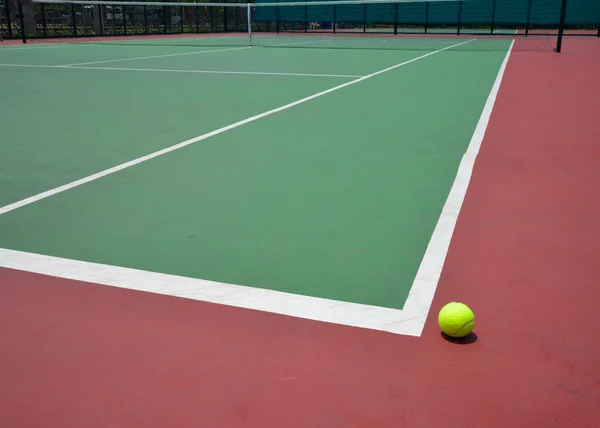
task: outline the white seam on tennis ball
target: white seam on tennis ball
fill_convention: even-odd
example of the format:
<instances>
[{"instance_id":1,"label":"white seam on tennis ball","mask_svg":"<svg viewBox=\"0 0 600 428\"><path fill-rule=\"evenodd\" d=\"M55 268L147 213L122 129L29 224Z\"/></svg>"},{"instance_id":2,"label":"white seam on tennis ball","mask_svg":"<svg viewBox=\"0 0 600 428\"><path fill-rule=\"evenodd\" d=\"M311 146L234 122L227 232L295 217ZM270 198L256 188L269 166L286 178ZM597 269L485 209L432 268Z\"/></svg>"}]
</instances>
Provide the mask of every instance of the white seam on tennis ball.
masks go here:
<instances>
[{"instance_id":1,"label":"white seam on tennis ball","mask_svg":"<svg viewBox=\"0 0 600 428\"><path fill-rule=\"evenodd\" d=\"M467 325L473 323L474 325L474 319L469 321L468 321L463 324L459 329L451 333L451 335L454 335L459 332L463 330Z\"/></svg>"}]
</instances>

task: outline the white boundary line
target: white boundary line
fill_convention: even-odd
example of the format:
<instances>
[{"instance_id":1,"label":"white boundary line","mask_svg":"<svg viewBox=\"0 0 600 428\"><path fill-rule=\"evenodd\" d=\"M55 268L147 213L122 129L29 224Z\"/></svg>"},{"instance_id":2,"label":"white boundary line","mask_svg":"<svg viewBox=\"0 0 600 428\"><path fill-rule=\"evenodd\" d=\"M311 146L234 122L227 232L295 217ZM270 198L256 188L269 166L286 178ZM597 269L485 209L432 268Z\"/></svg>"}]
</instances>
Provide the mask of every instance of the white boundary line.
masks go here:
<instances>
[{"instance_id":1,"label":"white boundary line","mask_svg":"<svg viewBox=\"0 0 600 428\"><path fill-rule=\"evenodd\" d=\"M72 260L5 249L0 249L0 267L13 269L81 281L140 291L148 292L269 312L309 319L377 330L386 330L401 334L408 334L402 323L402 311L397 310L312 297L246 286L222 283L113 266Z\"/></svg>"},{"instance_id":2,"label":"white boundary line","mask_svg":"<svg viewBox=\"0 0 600 428\"><path fill-rule=\"evenodd\" d=\"M320 77L343 78L358 78L363 76L359 75L327 74L303 73L270 72L248 71L236 71L214 70L194 70L158 69L134 68L99 67L73 66L34 65L22 64L0 64L0 67L14 67L37 68L48 68L68 70L70 69L91 70L125 71L148 72L177 73L217 74L228 75L252 75L306 77Z\"/></svg>"},{"instance_id":3,"label":"white boundary line","mask_svg":"<svg viewBox=\"0 0 600 428\"><path fill-rule=\"evenodd\" d=\"M410 334L420 336L424 327L443 267L453 233L470 181L475 161L484 138L507 64L513 48L514 41L512 41L502 63L468 147L461 160L458 171L416 275L403 310L404 319L410 320Z\"/></svg>"},{"instance_id":4,"label":"white boundary line","mask_svg":"<svg viewBox=\"0 0 600 428\"><path fill-rule=\"evenodd\" d=\"M514 41L508 50L489 95L468 148L460 163L457 174L414 281L404 308L399 310L298 295L239 285L229 284L65 259L5 249L0 249L0 266L8 268L100 284L234 306L321 321L414 336L421 335L435 292L455 225L467 190L475 160L484 137L512 48ZM161 155L261 118L278 112L450 48L455 45L404 62L245 120L166 149L7 206L0 208L0 215L5 213Z\"/></svg>"},{"instance_id":5,"label":"white boundary line","mask_svg":"<svg viewBox=\"0 0 600 428\"><path fill-rule=\"evenodd\" d=\"M71 67L85 65L97 64L115 62L119 62L139 60L147 59L160 58L180 56L191 55L195 55L208 53L221 52L249 49L252 47L250 46L245 46L243 47L239 47L222 49L218 49L195 51L189 52L177 53L158 55L139 57L117 59L96 61L78 63L62 65L58 65L55 67Z\"/></svg>"}]
</instances>

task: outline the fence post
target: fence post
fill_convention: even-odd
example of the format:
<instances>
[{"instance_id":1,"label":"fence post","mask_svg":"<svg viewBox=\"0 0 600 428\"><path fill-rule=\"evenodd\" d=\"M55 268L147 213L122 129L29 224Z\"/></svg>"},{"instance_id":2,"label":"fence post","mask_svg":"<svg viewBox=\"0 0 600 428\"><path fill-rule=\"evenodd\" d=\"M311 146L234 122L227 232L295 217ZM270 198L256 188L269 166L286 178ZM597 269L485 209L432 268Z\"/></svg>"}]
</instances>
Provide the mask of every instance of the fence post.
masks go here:
<instances>
[{"instance_id":1,"label":"fence post","mask_svg":"<svg viewBox=\"0 0 600 428\"><path fill-rule=\"evenodd\" d=\"M122 8L122 15L123 23L124 35L127 35L127 22L126 13L127 9L125 5L123 5Z\"/></svg>"},{"instance_id":2,"label":"fence post","mask_svg":"<svg viewBox=\"0 0 600 428\"><path fill-rule=\"evenodd\" d=\"M10 3L9 0L4 0L7 17L8 33L8 38L11 39L13 38L12 29L12 22L11 18L12 14L10 7Z\"/></svg>"},{"instance_id":3,"label":"fence post","mask_svg":"<svg viewBox=\"0 0 600 428\"><path fill-rule=\"evenodd\" d=\"M558 53L560 53L562 49L562 43L564 30L566 11L567 4L567 0L562 0L561 3L560 19L558 32L557 43L555 50Z\"/></svg>"},{"instance_id":4,"label":"fence post","mask_svg":"<svg viewBox=\"0 0 600 428\"><path fill-rule=\"evenodd\" d=\"M113 35L115 35L117 34L116 30L116 26L115 11L114 7L111 7L111 16L113 32Z\"/></svg>"},{"instance_id":5,"label":"fence post","mask_svg":"<svg viewBox=\"0 0 600 428\"><path fill-rule=\"evenodd\" d=\"M73 23L73 35L76 36L77 36L77 29L76 16L75 5L73 4L71 4L71 12Z\"/></svg>"},{"instance_id":6,"label":"fence post","mask_svg":"<svg viewBox=\"0 0 600 428\"><path fill-rule=\"evenodd\" d=\"M280 31L280 8L277 4L276 6L276 33L279 33ZM279 3L279 0L277 0L276 4L277 3Z\"/></svg>"},{"instance_id":7,"label":"fence post","mask_svg":"<svg viewBox=\"0 0 600 428\"><path fill-rule=\"evenodd\" d=\"M336 25L337 19L336 15L337 15L336 5L334 3L333 8L333 24L332 22L333 30L334 35L336 32Z\"/></svg>"},{"instance_id":8,"label":"fence post","mask_svg":"<svg viewBox=\"0 0 600 428\"><path fill-rule=\"evenodd\" d=\"M363 33L366 33L367 15L367 4L365 3L363 7Z\"/></svg>"},{"instance_id":9,"label":"fence post","mask_svg":"<svg viewBox=\"0 0 600 428\"><path fill-rule=\"evenodd\" d=\"M398 3L395 3L394 6L394 35L397 35L398 33Z\"/></svg>"},{"instance_id":10,"label":"fence post","mask_svg":"<svg viewBox=\"0 0 600 428\"><path fill-rule=\"evenodd\" d=\"M184 9L182 5L180 8L180 32L183 33L184 33Z\"/></svg>"},{"instance_id":11,"label":"fence post","mask_svg":"<svg viewBox=\"0 0 600 428\"><path fill-rule=\"evenodd\" d=\"M19 23L21 31L21 36L23 43L27 43L27 39L25 31L24 18L22 0L18 0L18 13Z\"/></svg>"},{"instance_id":12,"label":"fence post","mask_svg":"<svg viewBox=\"0 0 600 428\"><path fill-rule=\"evenodd\" d=\"M459 2L458 20L457 27L457 36L461 35L460 34L461 23L462 13L462 2L463 1Z\"/></svg>"},{"instance_id":13,"label":"fence post","mask_svg":"<svg viewBox=\"0 0 600 428\"><path fill-rule=\"evenodd\" d=\"M425 16L424 33L427 34L428 30L429 11L429 2L426 3Z\"/></svg>"},{"instance_id":14,"label":"fence post","mask_svg":"<svg viewBox=\"0 0 600 428\"><path fill-rule=\"evenodd\" d=\"M532 4L532 0L529 0L528 2L528 6L527 17L526 26L525 35L528 36L530 27L531 10Z\"/></svg>"},{"instance_id":15,"label":"fence post","mask_svg":"<svg viewBox=\"0 0 600 428\"><path fill-rule=\"evenodd\" d=\"M44 37L47 37L47 26L45 16L45 5L46 4L42 3L40 5L40 11L42 20L43 34Z\"/></svg>"},{"instance_id":16,"label":"fence post","mask_svg":"<svg viewBox=\"0 0 600 428\"><path fill-rule=\"evenodd\" d=\"M98 7L99 18L98 16L99 23L100 35L104 35L104 16L103 7L104 6L100 5Z\"/></svg>"},{"instance_id":17,"label":"fence post","mask_svg":"<svg viewBox=\"0 0 600 428\"><path fill-rule=\"evenodd\" d=\"M308 11L307 6L305 3L304 10L304 32L307 32L308 28Z\"/></svg>"},{"instance_id":18,"label":"fence post","mask_svg":"<svg viewBox=\"0 0 600 428\"><path fill-rule=\"evenodd\" d=\"M148 24L147 7L148 6L144 5L144 29L146 35L150 34L149 33Z\"/></svg>"},{"instance_id":19,"label":"fence post","mask_svg":"<svg viewBox=\"0 0 600 428\"><path fill-rule=\"evenodd\" d=\"M495 21L496 9L496 0L493 0L492 15L491 19L491 23L490 34L493 34L494 32Z\"/></svg>"}]
</instances>

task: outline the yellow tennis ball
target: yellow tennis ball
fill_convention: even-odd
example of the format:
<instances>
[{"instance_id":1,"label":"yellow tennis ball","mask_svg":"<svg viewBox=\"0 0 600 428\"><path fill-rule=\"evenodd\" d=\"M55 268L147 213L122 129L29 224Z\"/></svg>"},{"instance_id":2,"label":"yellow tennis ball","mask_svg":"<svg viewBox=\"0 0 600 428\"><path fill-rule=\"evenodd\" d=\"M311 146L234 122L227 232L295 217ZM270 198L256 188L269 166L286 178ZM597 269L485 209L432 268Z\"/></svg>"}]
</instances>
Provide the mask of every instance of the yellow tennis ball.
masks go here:
<instances>
[{"instance_id":1,"label":"yellow tennis ball","mask_svg":"<svg viewBox=\"0 0 600 428\"><path fill-rule=\"evenodd\" d=\"M438 317L438 322L441 329L447 336L458 338L464 337L472 332L474 325L474 314L468 306L462 303L456 302L451 302L444 306L440 311Z\"/></svg>"}]
</instances>

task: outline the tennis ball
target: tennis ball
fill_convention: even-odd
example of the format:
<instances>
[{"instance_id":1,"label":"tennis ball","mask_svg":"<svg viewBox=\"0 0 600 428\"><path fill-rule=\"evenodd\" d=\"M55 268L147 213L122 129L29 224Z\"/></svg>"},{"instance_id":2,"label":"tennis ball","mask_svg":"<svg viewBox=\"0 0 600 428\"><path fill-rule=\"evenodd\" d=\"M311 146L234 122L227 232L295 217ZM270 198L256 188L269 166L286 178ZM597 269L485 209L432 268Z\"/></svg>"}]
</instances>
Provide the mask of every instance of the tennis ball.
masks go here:
<instances>
[{"instance_id":1,"label":"tennis ball","mask_svg":"<svg viewBox=\"0 0 600 428\"><path fill-rule=\"evenodd\" d=\"M445 305L440 311L438 317L438 322L441 329L447 336L458 338L464 337L472 332L474 325L474 314L468 306L462 303L456 302L452 302Z\"/></svg>"}]
</instances>

